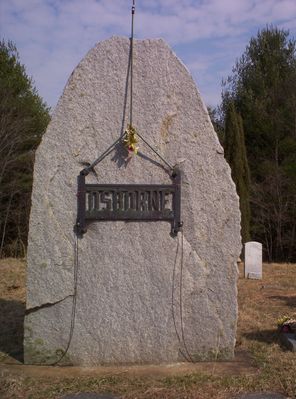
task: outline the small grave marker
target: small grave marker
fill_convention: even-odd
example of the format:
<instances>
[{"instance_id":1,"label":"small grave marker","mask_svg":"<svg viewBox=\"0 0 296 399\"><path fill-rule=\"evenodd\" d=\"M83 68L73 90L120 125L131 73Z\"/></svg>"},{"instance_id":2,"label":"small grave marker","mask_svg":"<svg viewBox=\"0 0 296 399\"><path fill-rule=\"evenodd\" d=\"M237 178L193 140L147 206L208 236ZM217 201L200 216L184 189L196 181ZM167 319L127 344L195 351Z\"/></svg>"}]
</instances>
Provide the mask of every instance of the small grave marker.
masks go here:
<instances>
[{"instance_id":1,"label":"small grave marker","mask_svg":"<svg viewBox=\"0 0 296 399\"><path fill-rule=\"evenodd\" d=\"M249 242L245 243L245 278L254 279L262 279L262 244L258 242L252 241L253 242Z\"/></svg>"}]
</instances>

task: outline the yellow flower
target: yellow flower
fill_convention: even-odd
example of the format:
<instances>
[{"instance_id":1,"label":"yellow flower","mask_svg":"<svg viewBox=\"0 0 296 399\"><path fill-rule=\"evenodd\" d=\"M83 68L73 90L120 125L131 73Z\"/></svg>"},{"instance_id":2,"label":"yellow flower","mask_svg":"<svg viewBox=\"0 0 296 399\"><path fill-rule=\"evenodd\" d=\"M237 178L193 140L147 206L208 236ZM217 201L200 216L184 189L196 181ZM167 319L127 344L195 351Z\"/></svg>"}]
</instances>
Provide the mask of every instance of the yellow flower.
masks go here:
<instances>
[{"instance_id":1,"label":"yellow flower","mask_svg":"<svg viewBox=\"0 0 296 399\"><path fill-rule=\"evenodd\" d=\"M282 317L277 320L277 324L278 326L282 326L283 324L289 320L290 320L290 317L286 315Z\"/></svg>"},{"instance_id":2,"label":"yellow flower","mask_svg":"<svg viewBox=\"0 0 296 399\"><path fill-rule=\"evenodd\" d=\"M136 145L138 142L136 134L136 131L134 127L130 125L129 124L127 128L125 131L125 135L123 139L123 144L126 149L130 152L137 154L138 150L138 148Z\"/></svg>"}]
</instances>

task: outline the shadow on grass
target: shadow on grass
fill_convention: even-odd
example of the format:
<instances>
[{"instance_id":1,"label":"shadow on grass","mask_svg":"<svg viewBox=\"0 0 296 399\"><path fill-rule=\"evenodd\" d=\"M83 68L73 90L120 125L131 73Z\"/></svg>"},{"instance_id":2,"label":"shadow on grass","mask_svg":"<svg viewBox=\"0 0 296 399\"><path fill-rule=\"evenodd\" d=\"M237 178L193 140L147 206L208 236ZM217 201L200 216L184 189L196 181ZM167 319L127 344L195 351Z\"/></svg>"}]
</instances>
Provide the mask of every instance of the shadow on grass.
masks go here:
<instances>
[{"instance_id":1,"label":"shadow on grass","mask_svg":"<svg viewBox=\"0 0 296 399\"><path fill-rule=\"evenodd\" d=\"M0 299L0 351L12 357L21 362L23 362L23 348L24 326L25 304L19 301L14 300L10 300Z\"/></svg>"},{"instance_id":2,"label":"shadow on grass","mask_svg":"<svg viewBox=\"0 0 296 399\"><path fill-rule=\"evenodd\" d=\"M275 296L271 296L267 297L270 299L277 300L284 302L286 306L292 307L295 308L296 306L296 295L286 295L288 296L282 295L273 295Z\"/></svg>"},{"instance_id":3,"label":"shadow on grass","mask_svg":"<svg viewBox=\"0 0 296 399\"><path fill-rule=\"evenodd\" d=\"M268 344L277 343L279 342L279 335L277 330L275 329L271 329L273 330L265 330L255 331L247 333L244 333L243 336L249 340L261 342Z\"/></svg>"}]
</instances>

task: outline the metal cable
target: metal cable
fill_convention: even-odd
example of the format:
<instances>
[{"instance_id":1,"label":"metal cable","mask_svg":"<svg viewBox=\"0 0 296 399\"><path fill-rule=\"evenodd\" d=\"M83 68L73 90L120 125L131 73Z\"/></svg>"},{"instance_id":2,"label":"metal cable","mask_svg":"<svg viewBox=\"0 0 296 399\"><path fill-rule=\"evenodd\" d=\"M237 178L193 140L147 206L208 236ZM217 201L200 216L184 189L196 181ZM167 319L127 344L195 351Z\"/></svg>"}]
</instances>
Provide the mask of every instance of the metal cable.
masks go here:
<instances>
[{"instance_id":1,"label":"metal cable","mask_svg":"<svg viewBox=\"0 0 296 399\"><path fill-rule=\"evenodd\" d=\"M183 277L184 257L184 236L183 229L181 229L181 256L180 275L180 315L181 333L182 339L186 353L188 357L192 363L194 362L188 350L186 343L184 330L183 313Z\"/></svg>"},{"instance_id":2,"label":"metal cable","mask_svg":"<svg viewBox=\"0 0 296 399\"><path fill-rule=\"evenodd\" d=\"M175 170L174 169L159 153L144 139L137 131L137 134L146 145L161 159L171 170Z\"/></svg>"},{"instance_id":3,"label":"metal cable","mask_svg":"<svg viewBox=\"0 0 296 399\"><path fill-rule=\"evenodd\" d=\"M132 126L133 112L133 49L134 29L134 25L135 5L135 0L133 0L133 2L131 12L132 16L131 21L131 28L130 47L131 45L130 52L130 58L131 56L130 63L130 119L129 123L131 127Z\"/></svg>"},{"instance_id":4,"label":"metal cable","mask_svg":"<svg viewBox=\"0 0 296 399\"><path fill-rule=\"evenodd\" d=\"M118 139L113 142L113 144L108 147L97 159L88 166L87 167L83 169L81 173L85 172L85 174L88 174L91 169L92 169L99 163L107 156L110 154L118 142L119 143L122 139L122 137L119 137Z\"/></svg>"},{"instance_id":5,"label":"metal cable","mask_svg":"<svg viewBox=\"0 0 296 399\"><path fill-rule=\"evenodd\" d=\"M135 5L135 0L133 0L131 12L132 16L131 20L131 24L130 51L130 112L129 125L132 126L133 118L133 57L134 57L133 53L134 31L134 27ZM155 150L137 131L137 134L142 140L159 158L173 171L173 167Z\"/></svg>"},{"instance_id":6,"label":"metal cable","mask_svg":"<svg viewBox=\"0 0 296 399\"><path fill-rule=\"evenodd\" d=\"M134 25L135 4L135 0L133 0L132 9L131 13L132 13L131 29L130 46L130 119L129 123L131 127L132 125L132 121L133 99L133 47ZM93 162L90 165L83 169L82 173L88 174L91 170L107 156L108 156L118 142L119 143L122 139L122 135L106 150Z\"/></svg>"},{"instance_id":7,"label":"metal cable","mask_svg":"<svg viewBox=\"0 0 296 399\"><path fill-rule=\"evenodd\" d=\"M73 284L74 282L73 292L72 299L73 297L72 305L71 320L69 337L66 349L63 352L60 358L52 364L50 365L55 366L61 362L62 360L66 355L70 347L70 346L72 339L74 330L76 315L76 311L77 293L78 277L79 257L78 236L76 236L76 238L74 242L74 279Z\"/></svg>"},{"instance_id":8,"label":"metal cable","mask_svg":"<svg viewBox=\"0 0 296 399\"><path fill-rule=\"evenodd\" d=\"M190 361L188 357L184 353L181 349L182 345L182 341L180 335L178 331L175 313L174 307L175 295L174 296L175 286L176 268L178 255L179 251L179 239L177 242L177 246L174 264L172 282L172 314L174 327L178 341L180 346L179 350L184 359L189 362Z\"/></svg>"}]
</instances>

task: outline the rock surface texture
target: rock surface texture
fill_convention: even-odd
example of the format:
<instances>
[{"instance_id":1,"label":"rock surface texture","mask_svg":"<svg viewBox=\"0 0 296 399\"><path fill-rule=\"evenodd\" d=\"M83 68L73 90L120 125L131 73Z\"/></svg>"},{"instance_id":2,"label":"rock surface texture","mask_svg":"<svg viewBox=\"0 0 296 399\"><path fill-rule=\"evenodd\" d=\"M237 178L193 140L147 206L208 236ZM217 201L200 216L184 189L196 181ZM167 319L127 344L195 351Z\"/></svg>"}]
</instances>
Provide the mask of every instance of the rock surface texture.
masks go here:
<instances>
[{"instance_id":1,"label":"rock surface texture","mask_svg":"<svg viewBox=\"0 0 296 399\"><path fill-rule=\"evenodd\" d=\"M237 316L237 261L241 248L239 203L234 184L220 144L194 82L186 68L163 40L136 40L134 44L134 97L133 124L137 130L171 165L178 165L182 172L182 219L184 223L184 236L171 237L169 222L96 222L91 224L83 238L79 240L76 305L73 309L73 296L75 284L75 236L73 232L77 209L77 177L85 162L91 162L121 135L128 122L129 108L127 83L129 52L128 38L114 37L96 45L85 57L71 75L36 154L28 253L28 289L24 347L26 363L52 364L59 359L66 349L71 338L70 347L61 362L81 365L154 363L212 359L232 358L234 351ZM121 183L172 184L169 175L153 152L140 139L139 144L141 154L126 162L126 153L120 145L102 162L86 178L86 183Z\"/></svg>"}]
</instances>

